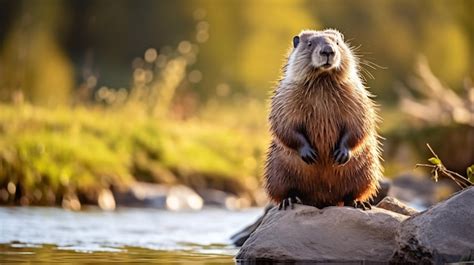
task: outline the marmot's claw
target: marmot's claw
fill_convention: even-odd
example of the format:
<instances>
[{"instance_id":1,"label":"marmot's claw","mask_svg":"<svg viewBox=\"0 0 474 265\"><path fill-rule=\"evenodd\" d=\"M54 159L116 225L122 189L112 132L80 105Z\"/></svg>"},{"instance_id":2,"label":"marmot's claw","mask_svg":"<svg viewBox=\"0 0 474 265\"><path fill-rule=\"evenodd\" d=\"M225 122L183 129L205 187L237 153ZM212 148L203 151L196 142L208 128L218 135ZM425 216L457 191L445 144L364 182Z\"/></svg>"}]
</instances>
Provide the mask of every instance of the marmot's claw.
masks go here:
<instances>
[{"instance_id":1,"label":"marmot's claw","mask_svg":"<svg viewBox=\"0 0 474 265\"><path fill-rule=\"evenodd\" d=\"M366 202L361 202L359 201L358 203L363 210L371 210L372 208L370 203L365 201Z\"/></svg>"},{"instance_id":2,"label":"marmot's claw","mask_svg":"<svg viewBox=\"0 0 474 265\"><path fill-rule=\"evenodd\" d=\"M351 155L349 149L344 147L340 147L342 148L337 148L334 152L334 159L337 164L343 165L349 161Z\"/></svg>"},{"instance_id":3,"label":"marmot's claw","mask_svg":"<svg viewBox=\"0 0 474 265\"><path fill-rule=\"evenodd\" d=\"M356 200L353 200L349 205L345 205L345 206L349 206L360 209L365 210L363 211L372 209L371 205L370 203L365 201L365 202L360 201Z\"/></svg>"},{"instance_id":4,"label":"marmot's claw","mask_svg":"<svg viewBox=\"0 0 474 265\"><path fill-rule=\"evenodd\" d=\"M303 204L300 198L296 196L294 198L296 201L296 203L301 204Z\"/></svg>"},{"instance_id":5,"label":"marmot's claw","mask_svg":"<svg viewBox=\"0 0 474 265\"><path fill-rule=\"evenodd\" d=\"M304 146L299 150L299 152L300 156L304 162L308 164L312 164L316 162L317 158L317 154L315 150L308 145Z\"/></svg>"},{"instance_id":6,"label":"marmot's claw","mask_svg":"<svg viewBox=\"0 0 474 265\"><path fill-rule=\"evenodd\" d=\"M288 206L289 207L292 209L294 209L294 204L298 203L301 204L302 204L302 202L300 198L296 196L292 196L284 199L282 201L279 205L279 206L278 210L286 210Z\"/></svg>"}]
</instances>

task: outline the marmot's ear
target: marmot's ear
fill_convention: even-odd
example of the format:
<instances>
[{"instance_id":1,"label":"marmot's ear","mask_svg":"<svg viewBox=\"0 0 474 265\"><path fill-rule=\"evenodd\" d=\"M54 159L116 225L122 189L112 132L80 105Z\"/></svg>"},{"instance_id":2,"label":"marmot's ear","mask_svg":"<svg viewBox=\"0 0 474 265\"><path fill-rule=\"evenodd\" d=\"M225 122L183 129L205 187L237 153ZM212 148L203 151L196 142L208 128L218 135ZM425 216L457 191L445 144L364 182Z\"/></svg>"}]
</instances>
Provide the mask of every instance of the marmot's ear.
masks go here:
<instances>
[{"instance_id":1,"label":"marmot's ear","mask_svg":"<svg viewBox=\"0 0 474 265\"><path fill-rule=\"evenodd\" d=\"M340 32L338 32L342 40L343 42L344 40L344 35Z\"/></svg>"},{"instance_id":2,"label":"marmot's ear","mask_svg":"<svg viewBox=\"0 0 474 265\"><path fill-rule=\"evenodd\" d=\"M293 47L296 48L300 41L300 37L298 36L294 36L293 39Z\"/></svg>"}]
</instances>

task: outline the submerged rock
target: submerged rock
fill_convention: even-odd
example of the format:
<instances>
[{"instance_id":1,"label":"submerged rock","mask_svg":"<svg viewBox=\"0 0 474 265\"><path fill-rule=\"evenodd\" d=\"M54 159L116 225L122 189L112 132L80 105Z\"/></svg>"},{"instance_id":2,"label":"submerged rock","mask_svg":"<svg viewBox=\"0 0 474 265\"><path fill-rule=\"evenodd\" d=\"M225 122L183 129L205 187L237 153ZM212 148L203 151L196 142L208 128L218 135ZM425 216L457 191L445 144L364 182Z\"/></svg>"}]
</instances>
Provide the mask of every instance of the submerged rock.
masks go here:
<instances>
[{"instance_id":1,"label":"submerged rock","mask_svg":"<svg viewBox=\"0 0 474 265\"><path fill-rule=\"evenodd\" d=\"M391 258L395 247L395 233L399 224L409 216L407 216L375 207L371 210L365 211L347 207L329 207L322 209L297 204L293 210L279 211L275 208L271 209L258 227L256 231L252 233L240 250L236 257L237 261L250 260L307 261L379 261L386 262Z\"/></svg>"},{"instance_id":2,"label":"submerged rock","mask_svg":"<svg viewBox=\"0 0 474 265\"><path fill-rule=\"evenodd\" d=\"M426 211L412 217L403 222L400 226L398 230L396 239L397 243L397 248L392 261L393 263L412 264L441 264L460 261L464 257L474 256L474 186L454 195L449 199L434 206Z\"/></svg>"}]
</instances>

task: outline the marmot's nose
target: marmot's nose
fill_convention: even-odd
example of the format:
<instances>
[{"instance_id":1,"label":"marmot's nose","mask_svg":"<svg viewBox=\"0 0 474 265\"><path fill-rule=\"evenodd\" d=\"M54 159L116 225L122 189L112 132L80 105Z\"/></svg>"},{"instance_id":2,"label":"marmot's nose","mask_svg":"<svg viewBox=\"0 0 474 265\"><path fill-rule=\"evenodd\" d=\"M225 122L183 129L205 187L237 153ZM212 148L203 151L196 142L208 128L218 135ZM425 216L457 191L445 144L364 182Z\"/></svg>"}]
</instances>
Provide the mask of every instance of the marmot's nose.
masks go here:
<instances>
[{"instance_id":1,"label":"marmot's nose","mask_svg":"<svg viewBox=\"0 0 474 265\"><path fill-rule=\"evenodd\" d=\"M326 46L323 46L320 52L320 55L326 56L328 57L332 55L334 55L334 51L332 47L333 46L328 45L324 45Z\"/></svg>"}]
</instances>

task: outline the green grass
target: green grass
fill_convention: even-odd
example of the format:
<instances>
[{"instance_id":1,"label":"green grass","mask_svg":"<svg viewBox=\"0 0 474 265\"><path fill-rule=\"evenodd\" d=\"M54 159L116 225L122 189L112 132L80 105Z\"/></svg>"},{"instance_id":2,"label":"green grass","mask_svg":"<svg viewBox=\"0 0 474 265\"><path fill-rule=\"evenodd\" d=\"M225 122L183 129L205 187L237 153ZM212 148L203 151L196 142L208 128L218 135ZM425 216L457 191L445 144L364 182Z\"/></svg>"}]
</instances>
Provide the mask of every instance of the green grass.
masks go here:
<instances>
[{"instance_id":1,"label":"green grass","mask_svg":"<svg viewBox=\"0 0 474 265\"><path fill-rule=\"evenodd\" d=\"M184 121L154 118L144 114L140 109L126 108L120 109L82 106L74 108L64 107L52 109L24 104L15 106L2 103L0 111L0 188L5 192L10 182L16 185L18 196L11 195L3 202L14 202L23 197L31 204L58 204L66 193L76 193L81 198L94 198L102 188L124 188L137 180L169 184L185 184L195 188L215 188L251 198L253 192L257 189L262 169L262 161L268 138L265 119L265 111L262 106L258 112L243 111L242 116L221 108L217 113L211 106L201 113L200 117ZM241 108L252 108L251 104L247 104Z\"/></svg>"}]
</instances>

